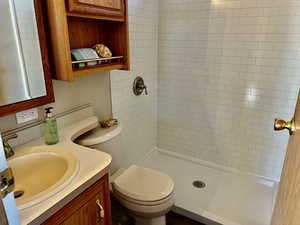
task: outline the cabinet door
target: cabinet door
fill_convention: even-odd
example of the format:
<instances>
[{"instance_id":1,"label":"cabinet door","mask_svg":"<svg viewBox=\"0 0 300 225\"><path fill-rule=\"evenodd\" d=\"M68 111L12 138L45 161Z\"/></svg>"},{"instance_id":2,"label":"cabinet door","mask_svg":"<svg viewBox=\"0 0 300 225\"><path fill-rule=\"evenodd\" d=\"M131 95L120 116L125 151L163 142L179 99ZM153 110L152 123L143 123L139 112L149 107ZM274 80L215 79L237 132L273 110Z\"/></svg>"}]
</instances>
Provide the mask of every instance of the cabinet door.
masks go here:
<instances>
[{"instance_id":1,"label":"cabinet door","mask_svg":"<svg viewBox=\"0 0 300 225\"><path fill-rule=\"evenodd\" d=\"M61 224L62 225L106 225L110 224L105 220L107 220L105 215L104 202L103 194L101 193L100 193L91 199L90 198L89 202L82 207L78 210L74 214Z\"/></svg>"},{"instance_id":2,"label":"cabinet door","mask_svg":"<svg viewBox=\"0 0 300 225\"><path fill-rule=\"evenodd\" d=\"M102 16L119 20L124 20L125 16L124 4L124 0L68 0L69 12L73 13L86 14L97 16Z\"/></svg>"},{"instance_id":3,"label":"cabinet door","mask_svg":"<svg viewBox=\"0 0 300 225\"><path fill-rule=\"evenodd\" d=\"M107 175L101 179L70 202L63 208L42 224L45 225L111 225L110 201L108 181L108 175Z\"/></svg>"}]
</instances>

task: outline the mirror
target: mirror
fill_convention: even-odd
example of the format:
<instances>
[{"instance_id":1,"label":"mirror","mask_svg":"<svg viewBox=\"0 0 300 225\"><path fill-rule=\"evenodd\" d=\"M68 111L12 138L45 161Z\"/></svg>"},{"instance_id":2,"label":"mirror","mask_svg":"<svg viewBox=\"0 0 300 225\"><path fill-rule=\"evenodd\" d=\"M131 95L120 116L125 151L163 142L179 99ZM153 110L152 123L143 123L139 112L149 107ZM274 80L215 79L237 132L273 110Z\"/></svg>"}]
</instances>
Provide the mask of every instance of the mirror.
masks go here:
<instances>
[{"instance_id":1,"label":"mirror","mask_svg":"<svg viewBox=\"0 0 300 225\"><path fill-rule=\"evenodd\" d=\"M47 70L46 66L48 58L42 48L46 42L41 42L41 30L43 21L39 21L42 15L38 15L37 12L42 13L42 8L38 0L0 0L0 33L1 31L0 45L0 107L12 104L26 101L43 97L48 97L48 101L42 101L41 103L45 104L53 101L52 91L52 85L50 77L46 77ZM24 110L30 108L21 106L12 110L14 112ZM35 100L34 107L40 104ZM6 109L6 114L13 112ZM39 7L40 12L36 7ZM4 114L0 112L0 115Z\"/></svg>"}]
</instances>

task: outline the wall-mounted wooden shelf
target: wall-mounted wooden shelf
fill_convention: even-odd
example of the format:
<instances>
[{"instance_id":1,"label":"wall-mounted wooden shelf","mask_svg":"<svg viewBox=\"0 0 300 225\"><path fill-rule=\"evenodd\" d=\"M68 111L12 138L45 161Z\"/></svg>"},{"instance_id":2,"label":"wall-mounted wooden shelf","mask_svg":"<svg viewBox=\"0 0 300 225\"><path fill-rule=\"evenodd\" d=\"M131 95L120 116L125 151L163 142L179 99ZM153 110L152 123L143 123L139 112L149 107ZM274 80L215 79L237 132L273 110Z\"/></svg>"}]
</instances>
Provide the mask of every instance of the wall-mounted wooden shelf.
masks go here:
<instances>
[{"instance_id":1,"label":"wall-mounted wooden shelf","mask_svg":"<svg viewBox=\"0 0 300 225\"><path fill-rule=\"evenodd\" d=\"M92 5L89 0L46 0L48 13L48 20L50 27L51 43L51 47L53 55L53 60L55 64L55 79L67 81L73 81L76 76L119 69L126 70L130 70L129 55L128 20L128 4L127 0L106 0L104 1L98 0ZM83 68L77 68L71 58L71 50L81 48L90 48L96 44L105 44L112 52L114 56L104 63L94 66L87 66ZM84 4L85 1L90 4ZM111 8L107 7L107 3Z\"/></svg>"},{"instance_id":2,"label":"wall-mounted wooden shelf","mask_svg":"<svg viewBox=\"0 0 300 225\"><path fill-rule=\"evenodd\" d=\"M108 63L105 61L108 61L113 62L122 60L125 57L123 56L113 56L115 57L100 58L88 59L86 60L72 61L73 66L74 65L84 63L95 62L99 64Z\"/></svg>"},{"instance_id":3,"label":"wall-mounted wooden shelf","mask_svg":"<svg viewBox=\"0 0 300 225\"><path fill-rule=\"evenodd\" d=\"M93 73L109 71L114 70L118 70L125 69L123 64L121 63L108 63L110 64L106 64L94 66L83 68L77 68L73 69L73 73L75 77L89 74Z\"/></svg>"}]
</instances>

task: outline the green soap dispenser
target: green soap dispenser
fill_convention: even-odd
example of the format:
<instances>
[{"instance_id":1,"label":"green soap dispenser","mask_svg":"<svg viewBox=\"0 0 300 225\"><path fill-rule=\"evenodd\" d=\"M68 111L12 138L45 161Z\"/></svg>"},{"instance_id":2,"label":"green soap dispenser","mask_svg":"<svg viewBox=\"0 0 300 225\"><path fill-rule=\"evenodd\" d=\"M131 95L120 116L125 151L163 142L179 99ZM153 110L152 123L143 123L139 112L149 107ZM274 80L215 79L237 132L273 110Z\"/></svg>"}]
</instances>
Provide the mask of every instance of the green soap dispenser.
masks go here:
<instances>
[{"instance_id":1,"label":"green soap dispenser","mask_svg":"<svg viewBox=\"0 0 300 225\"><path fill-rule=\"evenodd\" d=\"M44 129L45 143L48 145L53 145L58 143L59 141L58 131L57 126L57 122L55 118L53 118L52 113L53 107L50 107L45 109L46 117L43 123L44 125Z\"/></svg>"}]
</instances>

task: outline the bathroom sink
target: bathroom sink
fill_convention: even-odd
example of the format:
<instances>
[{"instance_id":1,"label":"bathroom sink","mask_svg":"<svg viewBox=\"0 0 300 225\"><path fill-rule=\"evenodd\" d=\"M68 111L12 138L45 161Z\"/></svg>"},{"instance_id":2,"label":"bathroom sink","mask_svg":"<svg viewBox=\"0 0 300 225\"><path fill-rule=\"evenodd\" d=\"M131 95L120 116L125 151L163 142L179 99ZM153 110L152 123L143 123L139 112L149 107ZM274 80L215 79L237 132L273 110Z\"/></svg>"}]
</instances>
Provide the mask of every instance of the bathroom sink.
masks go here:
<instances>
[{"instance_id":1,"label":"bathroom sink","mask_svg":"<svg viewBox=\"0 0 300 225\"><path fill-rule=\"evenodd\" d=\"M66 148L55 146L38 146L34 147L26 148L17 151L16 155L9 160L9 165L13 171L15 179L15 196L18 209L22 209L30 207L44 201L53 195L59 192L70 183L78 171L79 165L78 161L74 155Z\"/></svg>"}]
</instances>

